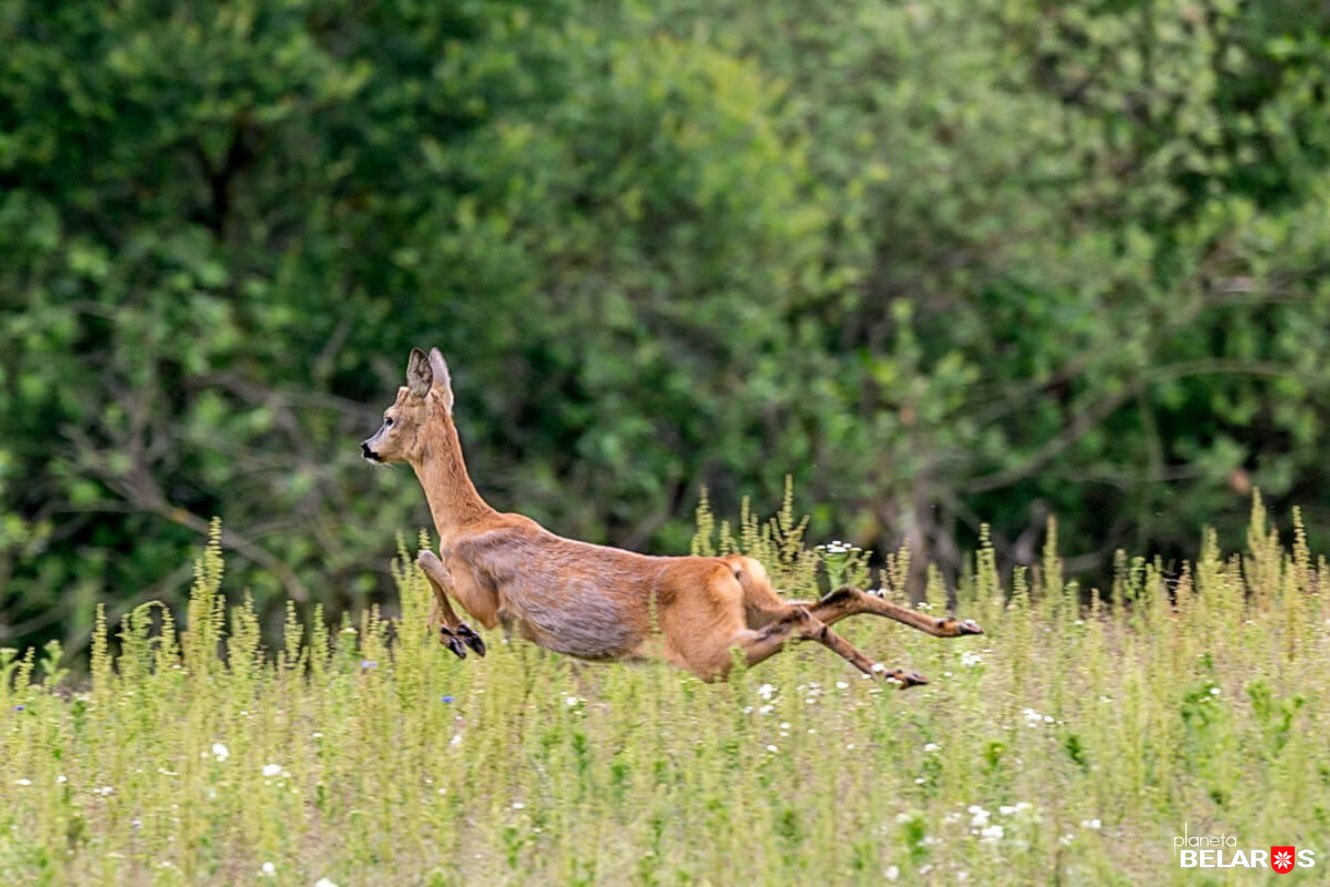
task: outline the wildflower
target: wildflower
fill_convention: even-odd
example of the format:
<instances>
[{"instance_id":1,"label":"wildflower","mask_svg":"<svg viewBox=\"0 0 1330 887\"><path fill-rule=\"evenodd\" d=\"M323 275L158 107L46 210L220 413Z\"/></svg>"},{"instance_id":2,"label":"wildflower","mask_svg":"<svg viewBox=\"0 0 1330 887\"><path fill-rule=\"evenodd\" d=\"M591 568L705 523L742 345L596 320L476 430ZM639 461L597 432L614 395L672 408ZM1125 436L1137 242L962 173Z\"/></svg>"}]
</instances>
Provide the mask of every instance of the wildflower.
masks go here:
<instances>
[{"instance_id":1,"label":"wildflower","mask_svg":"<svg viewBox=\"0 0 1330 887\"><path fill-rule=\"evenodd\" d=\"M761 706L758 710L758 713L764 715L769 714L773 710L773 706L769 704Z\"/></svg>"},{"instance_id":2,"label":"wildflower","mask_svg":"<svg viewBox=\"0 0 1330 887\"><path fill-rule=\"evenodd\" d=\"M758 695L765 700L769 700L774 696L776 689L774 686L768 683L763 683L757 690Z\"/></svg>"},{"instance_id":3,"label":"wildflower","mask_svg":"<svg viewBox=\"0 0 1330 887\"><path fill-rule=\"evenodd\" d=\"M262 775L266 777L275 777L282 776L284 772L283 768L279 765L274 763L263 765L262 771Z\"/></svg>"},{"instance_id":4,"label":"wildflower","mask_svg":"<svg viewBox=\"0 0 1330 887\"><path fill-rule=\"evenodd\" d=\"M770 744L766 746L766 750L770 753L774 753L778 752L777 746Z\"/></svg>"},{"instance_id":5,"label":"wildflower","mask_svg":"<svg viewBox=\"0 0 1330 887\"><path fill-rule=\"evenodd\" d=\"M924 752L928 753L937 752L940 748L939 744L932 742L930 742L925 744L923 748Z\"/></svg>"},{"instance_id":6,"label":"wildflower","mask_svg":"<svg viewBox=\"0 0 1330 887\"><path fill-rule=\"evenodd\" d=\"M964 650L961 654L961 664L965 667L977 667L983 664L983 657L979 654Z\"/></svg>"},{"instance_id":7,"label":"wildflower","mask_svg":"<svg viewBox=\"0 0 1330 887\"><path fill-rule=\"evenodd\" d=\"M848 688L849 685L843 681L837 681L835 685L837 689L843 690Z\"/></svg>"},{"instance_id":8,"label":"wildflower","mask_svg":"<svg viewBox=\"0 0 1330 887\"><path fill-rule=\"evenodd\" d=\"M525 804L521 802L515 802L511 804L513 810L521 810L525 808Z\"/></svg>"},{"instance_id":9,"label":"wildflower","mask_svg":"<svg viewBox=\"0 0 1330 887\"><path fill-rule=\"evenodd\" d=\"M1217 696L1221 694L1221 689L1217 686L1212 686L1209 691L1211 695Z\"/></svg>"},{"instance_id":10,"label":"wildflower","mask_svg":"<svg viewBox=\"0 0 1330 887\"><path fill-rule=\"evenodd\" d=\"M220 762L225 762L229 757L229 750L226 745L220 742L214 742L211 747L211 754Z\"/></svg>"},{"instance_id":11,"label":"wildflower","mask_svg":"<svg viewBox=\"0 0 1330 887\"><path fill-rule=\"evenodd\" d=\"M21 712L25 710L25 706L21 704L13 706L13 710L17 712Z\"/></svg>"},{"instance_id":12,"label":"wildflower","mask_svg":"<svg viewBox=\"0 0 1330 887\"><path fill-rule=\"evenodd\" d=\"M103 796L108 796L114 793L114 788L111 786L103 786L97 789L94 789L94 792Z\"/></svg>"},{"instance_id":13,"label":"wildflower","mask_svg":"<svg viewBox=\"0 0 1330 887\"><path fill-rule=\"evenodd\" d=\"M975 828L982 828L989 824L990 813L979 805L972 805L967 809L972 815L971 826Z\"/></svg>"},{"instance_id":14,"label":"wildflower","mask_svg":"<svg viewBox=\"0 0 1330 887\"><path fill-rule=\"evenodd\" d=\"M29 786L32 784L30 779L25 778L21 778L16 780L16 784L20 786Z\"/></svg>"},{"instance_id":15,"label":"wildflower","mask_svg":"<svg viewBox=\"0 0 1330 887\"><path fill-rule=\"evenodd\" d=\"M67 777L63 774L61 774L56 777L56 784L64 784L68 782Z\"/></svg>"},{"instance_id":16,"label":"wildflower","mask_svg":"<svg viewBox=\"0 0 1330 887\"><path fill-rule=\"evenodd\" d=\"M571 707L578 705L581 700L576 695L570 695L565 698L566 705Z\"/></svg>"},{"instance_id":17,"label":"wildflower","mask_svg":"<svg viewBox=\"0 0 1330 887\"><path fill-rule=\"evenodd\" d=\"M1004 830L1003 826L996 824L982 828L980 833L983 840L990 842L995 842L1001 839L1004 834Z\"/></svg>"},{"instance_id":18,"label":"wildflower","mask_svg":"<svg viewBox=\"0 0 1330 887\"><path fill-rule=\"evenodd\" d=\"M1065 846L1071 845L1075 839L1074 835L1070 834L1065 834L1059 837L1059 843Z\"/></svg>"},{"instance_id":19,"label":"wildflower","mask_svg":"<svg viewBox=\"0 0 1330 887\"><path fill-rule=\"evenodd\" d=\"M1023 710L1023 714L1028 726L1035 728L1045 721L1045 716L1033 709L1028 707Z\"/></svg>"},{"instance_id":20,"label":"wildflower","mask_svg":"<svg viewBox=\"0 0 1330 887\"><path fill-rule=\"evenodd\" d=\"M269 861L265 861L261 867L262 874L270 877L276 875L276 869L274 864Z\"/></svg>"},{"instance_id":21,"label":"wildflower","mask_svg":"<svg viewBox=\"0 0 1330 887\"><path fill-rule=\"evenodd\" d=\"M450 695L441 695L441 701L446 704L450 704L454 702L454 696Z\"/></svg>"},{"instance_id":22,"label":"wildflower","mask_svg":"<svg viewBox=\"0 0 1330 887\"><path fill-rule=\"evenodd\" d=\"M1086 829L1097 830L1101 828L1102 824L1101 820L1098 818L1093 818L1095 819L1084 820L1080 822L1081 827Z\"/></svg>"},{"instance_id":23,"label":"wildflower","mask_svg":"<svg viewBox=\"0 0 1330 887\"><path fill-rule=\"evenodd\" d=\"M460 733L453 736L449 743L450 747L456 747L461 745L462 741L462 737Z\"/></svg>"},{"instance_id":24,"label":"wildflower","mask_svg":"<svg viewBox=\"0 0 1330 887\"><path fill-rule=\"evenodd\" d=\"M336 883L325 877L315 882L314 887L339 887Z\"/></svg>"},{"instance_id":25,"label":"wildflower","mask_svg":"<svg viewBox=\"0 0 1330 887\"><path fill-rule=\"evenodd\" d=\"M362 660L360 664L362 671L365 671L377 668L378 664L377 661L367 660Z\"/></svg>"},{"instance_id":26,"label":"wildflower","mask_svg":"<svg viewBox=\"0 0 1330 887\"><path fill-rule=\"evenodd\" d=\"M899 866L891 865L885 870L884 875L888 881L895 881L899 878L900 872Z\"/></svg>"}]
</instances>

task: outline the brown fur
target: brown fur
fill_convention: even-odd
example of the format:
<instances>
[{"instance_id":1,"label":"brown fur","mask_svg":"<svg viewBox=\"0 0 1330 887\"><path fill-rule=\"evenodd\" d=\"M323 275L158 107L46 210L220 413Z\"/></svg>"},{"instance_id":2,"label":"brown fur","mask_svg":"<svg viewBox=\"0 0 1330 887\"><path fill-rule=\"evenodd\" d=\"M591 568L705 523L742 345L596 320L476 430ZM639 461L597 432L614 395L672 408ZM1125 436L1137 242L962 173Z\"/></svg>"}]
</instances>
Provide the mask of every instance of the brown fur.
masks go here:
<instances>
[{"instance_id":1,"label":"brown fur","mask_svg":"<svg viewBox=\"0 0 1330 887\"><path fill-rule=\"evenodd\" d=\"M795 641L815 640L866 673L909 685L926 682L919 675L877 665L829 628L838 620L861 612L884 616L943 638L982 632L973 622L933 618L850 587L840 588L816 603L786 601L775 592L761 563L747 557L656 557L559 537L523 515L497 512L482 499L468 476L452 415L453 397L447 366L439 352L412 350L406 379L378 432L361 445L365 457L380 462L407 462L414 469L425 492L440 539L440 556L423 550L417 559L435 594L431 619L442 639L458 656L465 656L464 644L483 656L485 643L453 611L450 597L487 630L503 624L539 646L584 659L620 660L658 656L709 681L728 675L736 648L750 665L761 661Z\"/></svg>"}]
</instances>

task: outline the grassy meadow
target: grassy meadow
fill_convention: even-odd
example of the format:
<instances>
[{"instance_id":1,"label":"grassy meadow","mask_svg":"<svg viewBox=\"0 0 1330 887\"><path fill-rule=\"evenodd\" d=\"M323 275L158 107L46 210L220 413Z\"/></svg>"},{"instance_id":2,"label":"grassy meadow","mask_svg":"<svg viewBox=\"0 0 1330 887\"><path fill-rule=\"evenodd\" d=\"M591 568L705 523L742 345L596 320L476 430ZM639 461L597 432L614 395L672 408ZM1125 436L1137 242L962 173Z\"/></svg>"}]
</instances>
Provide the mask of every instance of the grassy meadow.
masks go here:
<instances>
[{"instance_id":1,"label":"grassy meadow","mask_svg":"<svg viewBox=\"0 0 1330 887\"><path fill-rule=\"evenodd\" d=\"M1330 865L1330 717L1323 690L1330 667L1330 609L1325 603L1327 563L1311 552L1296 516L1282 543L1257 500L1245 551L1227 556L1208 537L1193 564L1171 568L1122 556L1113 587L1099 594L1065 581L1053 541L1039 568L1003 577L986 547L956 591L958 614L980 621L988 635L944 641L865 615L838 628L871 656L927 674L933 683L903 693L864 678L827 650L806 644L713 686L659 664L605 665L577 663L490 631L488 657L459 660L426 635L427 585L406 556L397 563L401 619L366 613L358 624L325 629L318 612L288 618L283 647L265 650L255 612L223 579L223 558L214 544L200 557L187 613L148 604L95 638L89 680L63 674L55 651L4 652L0 716L0 883L312 884L708 884L879 883L1082 884L1255 883L1271 873L1181 870L1171 847L1180 832L1237 834L1239 848L1288 844L1318 850L1318 865L1286 879L1311 882ZM806 598L826 570L866 580L859 556L833 560L809 547L787 512L768 524L744 517L733 532L703 512L696 551L744 549L765 559L783 591ZM907 565L898 555L872 581L899 596ZM923 607L946 608L944 588L935 576Z\"/></svg>"}]
</instances>

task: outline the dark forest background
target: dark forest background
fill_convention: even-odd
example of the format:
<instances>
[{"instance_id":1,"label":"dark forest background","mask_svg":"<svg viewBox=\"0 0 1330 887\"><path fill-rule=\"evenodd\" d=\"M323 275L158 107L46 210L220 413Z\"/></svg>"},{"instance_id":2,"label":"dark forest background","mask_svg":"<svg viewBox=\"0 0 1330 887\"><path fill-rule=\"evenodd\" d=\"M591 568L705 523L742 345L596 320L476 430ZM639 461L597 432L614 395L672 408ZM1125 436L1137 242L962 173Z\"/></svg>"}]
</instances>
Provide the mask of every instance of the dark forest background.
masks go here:
<instances>
[{"instance_id":1,"label":"dark forest background","mask_svg":"<svg viewBox=\"0 0 1330 887\"><path fill-rule=\"evenodd\" d=\"M985 522L1004 563L1031 563L1051 514L1073 571L1102 582L1117 548L1173 559L1193 555L1205 524L1236 542L1256 486L1280 515L1301 504L1315 540L1330 518L1326 426L1330 416L1330 4L1300 0L861 2L666 0L662 2L32 2L0 0L0 645L86 640L94 600L120 611L149 598L179 599L212 515L223 517L233 579L276 617L287 597L354 609L388 595L395 536L429 523L411 471L371 471L356 451L401 383L409 347L438 345L452 363L459 423L477 486L498 507L526 512L560 533L661 553L686 552L702 485L719 513L776 508L788 473L817 540L845 538L880 551L904 545L954 576Z\"/></svg>"}]
</instances>

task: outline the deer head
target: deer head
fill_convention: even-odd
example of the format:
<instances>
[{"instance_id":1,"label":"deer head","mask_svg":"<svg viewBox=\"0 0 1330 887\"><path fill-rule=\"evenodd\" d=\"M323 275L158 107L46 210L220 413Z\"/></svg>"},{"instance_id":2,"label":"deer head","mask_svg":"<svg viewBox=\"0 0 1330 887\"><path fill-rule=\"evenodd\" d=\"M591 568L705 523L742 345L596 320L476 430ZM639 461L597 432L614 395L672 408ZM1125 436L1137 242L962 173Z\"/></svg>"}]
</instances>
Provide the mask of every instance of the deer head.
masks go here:
<instances>
[{"instance_id":1,"label":"deer head","mask_svg":"<svg viewBox=\"0 0 1330 887\"><path fill-rule=\"evenodd\" d=\"M409 461L419 455L424 439L422 429L431 418L437 417L445 423L451 423L453 396L447 364L437 348L431 349L428 357L420 348L412 348L406 372L407 384L399 389L394 403L385 411L383 423L376 433L361 443L362 456L369 461L381 463Z\"/></svg>"}]
</instances>

